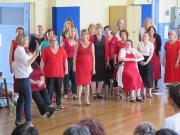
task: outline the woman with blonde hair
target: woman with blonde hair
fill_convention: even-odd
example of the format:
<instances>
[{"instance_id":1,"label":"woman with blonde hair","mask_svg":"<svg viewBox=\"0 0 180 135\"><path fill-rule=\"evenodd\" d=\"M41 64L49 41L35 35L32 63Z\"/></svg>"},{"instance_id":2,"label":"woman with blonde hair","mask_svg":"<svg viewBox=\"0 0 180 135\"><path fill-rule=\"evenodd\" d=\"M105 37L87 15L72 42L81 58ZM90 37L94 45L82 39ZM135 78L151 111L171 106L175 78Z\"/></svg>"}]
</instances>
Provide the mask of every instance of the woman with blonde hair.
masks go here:
<instances>
[{"instance_id":1,"label":"woman with blonde hair","mask_svg":"<svg viewBox=\"0 0 180 135\"><path fill-rule=\"evenodd\" d=\"M75 49L74 58L73 69L76 74L76 81L78 92L78 105L81 106L81 98L83 87L84 85L85 89L85 95L86 105L88 105L90 104L89 99L89 95L91 80L93 74L95 74L95 61L94 48L94 44L89 41L88 38L88 31L85 29L84 28L81 32L81 35L79 43L76 47Z\"/></svg>"},{"instance_id":2,"label":"woman with blonde hair","mask_svg":"<svg viewBox=\"0 0 180 135\"><path fill-rule=\"evenodd\" d=\"M23 111L24 109L25 113L26 123L31 124L32 124L31 115L31 104L32 96L30 83L29 76L31 72L33 70L30 67L31 63L32 64L39 54L39 50L38 52L39 47L37 44L36 49L36 50L32 55L30 59L26 53L24 47L26 43L27 37L24 35L20 35L22 34L18 35L16 39L17 43L17 47L14 53L14 58L13 69L18 88L19 97L17 102L16 111L16 119L15 123L16 125L20 125L21 124ZM29 70L31 69L31 71Z\"/></svg>"},{"instance_id":3,"label":"woman with blonde hair","mask_svg":"<svg viewBox=\"0 0 180 135\"><path fill-rule=\"evenodd\" d=\"M69 85L69 81L71 81L71 84L72 88L71 86L73 97L73 99L76 99L77 89L76 87L75 74L73 70L73 64L74 52L75 48L78 44L78 33L77 28L73 27L72 29L71 27L70 36L67 38L66 38L62 44L62 45L66 51L66 52L68 56L68 74L65 76L64 81L64 90L65 96L64 94L64 99L67 99Z\"/></svg>"},{"instance_id":4,"label":"woman with blonde hair","mask_svg":"<svg viewBox=\"0 0 180 135\"><path fill-rule=\"evenodd\" d=\"M64 40L65 39L69 37L70 35L71 28L74 27L74 24L72 19L68 18L65 20L63 31L60 37L60 42L62 43Z\"/></svg>"}]
</instances>

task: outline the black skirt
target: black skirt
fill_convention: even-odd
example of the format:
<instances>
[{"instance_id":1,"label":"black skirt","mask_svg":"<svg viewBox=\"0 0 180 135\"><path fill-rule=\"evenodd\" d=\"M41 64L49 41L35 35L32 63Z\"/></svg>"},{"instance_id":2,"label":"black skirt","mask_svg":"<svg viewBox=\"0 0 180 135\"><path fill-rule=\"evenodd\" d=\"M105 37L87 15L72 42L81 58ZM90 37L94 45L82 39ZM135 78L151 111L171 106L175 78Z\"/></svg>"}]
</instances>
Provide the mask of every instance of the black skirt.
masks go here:
<instances>
[{"instance_id":1,"label":"black skirt","mask_svg":"<svg viewBox=\"0 0 180 135\"><path fill-rule=\"evenodd\" d=\"M147 65L143 66L140 64L138 64L139 71L145 87L148 88L152 88L153 86L153 71L152 60L150 60L150 61ZM147 60L149 56L144 56L144 62L147 61Z\"/></svg>"}]
</instances>

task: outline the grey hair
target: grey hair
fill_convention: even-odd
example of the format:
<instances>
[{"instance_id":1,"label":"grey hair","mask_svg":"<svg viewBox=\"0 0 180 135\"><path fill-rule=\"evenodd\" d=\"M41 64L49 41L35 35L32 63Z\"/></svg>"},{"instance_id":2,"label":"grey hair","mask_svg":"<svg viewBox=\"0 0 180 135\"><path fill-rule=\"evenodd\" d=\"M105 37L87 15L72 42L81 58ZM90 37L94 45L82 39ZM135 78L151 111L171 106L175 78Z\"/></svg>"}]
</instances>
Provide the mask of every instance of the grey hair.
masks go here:
<instances>
[{"instance_id":1,"label":"grey hair","mask_svg":"<svg viewBox=\"0 0 180 135\"><path fill-rule=\"evenodd\" d=\"M82 125L73 124L75 125L72 125L65 130L63 134L64 135L90 135L89 129L85 126L80 126Z\"/></svg>"},{"instance_id":2,"label":"grey hair","mask_svg":"<svg viewBox=\"0 0 180 135\"><path fill-rule=\"evenodd\" d=\"M147 121L143 122L142 122L138 124L134 130L133 135L155 135L156 129L152 123Z\"/></svg>"},{"instance_id":3,"label":"grey hair","mask_svg":"<svg viewBox=\"0 0 180 135\"><path fill-rule=\"evenodd\" d=\"M170 30L169 28L168 33L170 32L174 34L176 37L176 33L175 30L171 29Z\"/></svg>"}]
</instances>

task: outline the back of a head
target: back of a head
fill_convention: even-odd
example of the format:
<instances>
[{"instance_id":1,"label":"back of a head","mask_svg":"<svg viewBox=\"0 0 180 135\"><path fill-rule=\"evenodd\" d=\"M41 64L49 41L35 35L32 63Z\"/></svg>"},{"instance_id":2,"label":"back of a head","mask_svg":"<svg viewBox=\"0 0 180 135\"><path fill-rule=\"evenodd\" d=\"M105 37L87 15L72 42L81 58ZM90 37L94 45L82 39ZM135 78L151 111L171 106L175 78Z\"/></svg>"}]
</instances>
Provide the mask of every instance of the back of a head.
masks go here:
<instances>
[{"instance_id":1,"label":"back of a head","mask_svg":"<svg viewBox=\"0 0 180 135\"><path fill-rule=\"evenodd\" d=\"M90 133L87 127L79 125L73 125L71 126L64 131L63 135L90 135Z\"/></svg>"},{"instance_id":2,"label":"back of a head","mask_svg":"<svg viewBox=\"0 0 180 135\"><path fill-rule=\"evenodd\" d=\"M81 120L79 124L84 126L88 127L89 131L90 131L91 135L105 135L105 132L103 127L100 123L100 122L95 119L83 119L85 120Z\"/></svg>"},{"instance_id":3,"label":"back of a head","mask_svg":"<svg viewBox=\"0 0 180 135\"><path fill-rule=\"evenodd\" d=\"M180 108L180 83L176 84L175 84L171 86L170 85L169 92L169 97L172 98L172 99L178 108Z\"/></svg>"},{"instance_id":4,"label":"back of a head","mask_svg":"<svg viewBox=\"0 0 180 135\"><path fill-rule=\"evenodd\" d=\"M155 130L155 128L151 122L141 122L141 123L137 125L134 131L133 135L155 135L156 128Z\"/></svg>"},{"instance_id":5,"label":"back of a head","mask_svg":"<svg viewBox=\"0 0 180 135\"><path fill-rule=\"evenodd\" d=\"M14 131L10 134L13 135L39 135L38 130L38 129L27 124L23 124L18 126L13 130Z\"/></svg>"},{"instance_id":6,"label":"back of a head","mask_svg":"<svg viewBox=\"0 0 180 135\"><path fill-rule=\"evenodd\" d=\"M156 132L155 135L177 135L179 134L174 131L170 129L166 128L165 129L161 129Z\"/></svg>"}]
</instances>

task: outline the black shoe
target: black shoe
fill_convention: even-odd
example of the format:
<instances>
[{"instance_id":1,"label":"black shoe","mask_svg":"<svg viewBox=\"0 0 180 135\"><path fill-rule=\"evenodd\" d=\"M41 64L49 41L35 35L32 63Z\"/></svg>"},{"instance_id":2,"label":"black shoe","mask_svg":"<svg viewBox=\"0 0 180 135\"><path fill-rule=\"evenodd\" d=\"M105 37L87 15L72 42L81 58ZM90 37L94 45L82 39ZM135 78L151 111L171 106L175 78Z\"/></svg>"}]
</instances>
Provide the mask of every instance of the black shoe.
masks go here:
<instances>
[{"instance_id":1,"label":"black shoe","mask_svg":"<svg viewBox=\"0 0 180 135\"><path fill-rule=\"evenodd\" d=\"M52 116L55 111L55 108L53 107L48 107L48 110L46 115L48 118Z\"/></svg>"},{"instance_id":2,"label":"black shoe","mask_svg":"<svg viewBox=\"0 0 180 135\"><path fill-rule=\"evenodd\" d=\"M100 94L98 94L98 98L101 99L103 99L103 96Z\"/></svg>"},{"instance_id":3,"label":"black shoe","mask_svg":"<svg viewBox=\"0 0 180 135\"><path fill-rule=\"evenodd\" d=\"M145 101L140 97L138 97L137 96L136 101L141 102Z\"/></svg>"}]
</instances>

